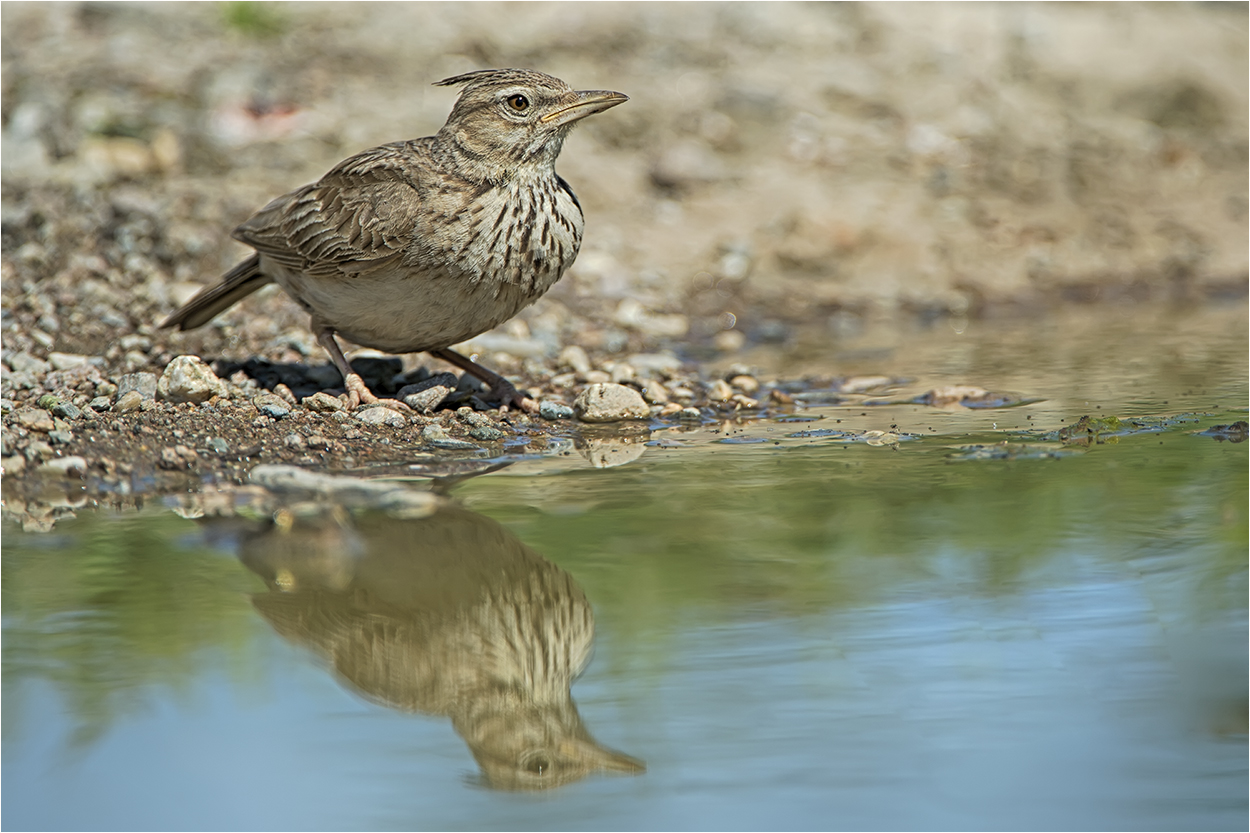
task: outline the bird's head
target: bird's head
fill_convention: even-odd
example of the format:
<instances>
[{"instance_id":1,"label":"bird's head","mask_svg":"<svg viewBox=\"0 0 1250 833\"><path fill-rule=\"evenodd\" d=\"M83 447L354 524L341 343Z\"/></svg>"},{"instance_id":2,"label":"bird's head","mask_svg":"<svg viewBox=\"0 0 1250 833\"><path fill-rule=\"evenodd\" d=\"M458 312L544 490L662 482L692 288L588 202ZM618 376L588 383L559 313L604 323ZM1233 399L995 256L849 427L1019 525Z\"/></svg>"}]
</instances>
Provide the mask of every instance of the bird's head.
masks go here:
<instances>
[{"instance_id":1,"label":"bird's head","mask_svg":"<svg viewBox=\"0 0 1250 833\"><path fill-rule=\"evenodd\" d=\"M628 97L618 92L600 90L578 91L559 79L536 71L516 69L478 70L442 80L436 86L464 86L440 135L463 154L464 160L493 179L510 178L525 169L550 170L572 125L579 120L627 101Z\"/></svg>"}]
</instances>

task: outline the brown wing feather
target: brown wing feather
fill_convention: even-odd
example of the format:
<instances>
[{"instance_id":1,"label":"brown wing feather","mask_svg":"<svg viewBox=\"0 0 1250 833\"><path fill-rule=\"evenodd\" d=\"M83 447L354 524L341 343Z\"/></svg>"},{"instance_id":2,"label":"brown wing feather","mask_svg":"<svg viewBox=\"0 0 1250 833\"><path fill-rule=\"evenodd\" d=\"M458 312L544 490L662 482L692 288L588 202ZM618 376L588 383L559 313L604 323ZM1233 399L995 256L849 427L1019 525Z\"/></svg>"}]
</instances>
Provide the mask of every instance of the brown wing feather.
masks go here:
<instances>
[{"instance_id":1,"label":"brown wing feather","mask_svg":"<svg viewBox=\"0 0 1250 833\"><path fill-rule=\"evenodd\" d=\"M381 267L400 257L411 242L421 209L420 170L413 161L414 143L396 143L375 148L343 161L319 181L274 200L234 231L233 236L283 266L312 275L344 276Z\"/></svg>"}]
</instances>

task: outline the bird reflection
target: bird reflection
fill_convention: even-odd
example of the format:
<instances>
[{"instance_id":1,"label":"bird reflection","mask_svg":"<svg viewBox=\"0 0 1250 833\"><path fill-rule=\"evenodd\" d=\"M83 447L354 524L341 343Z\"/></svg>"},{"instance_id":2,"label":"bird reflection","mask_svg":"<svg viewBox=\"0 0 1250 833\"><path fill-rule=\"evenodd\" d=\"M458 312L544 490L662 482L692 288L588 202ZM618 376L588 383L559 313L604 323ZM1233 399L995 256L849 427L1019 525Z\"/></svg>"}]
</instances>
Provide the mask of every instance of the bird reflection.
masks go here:
<instances>
[{"instance_id":1,"label":"bird reflection","mask_svg":"<svg viewBox=\"0 0 1250 833\"><path fill-rule=\"evenodd\" d=\"M545 789L572 782L596 771L643 772L644 763L598 744L585 728L570 694L570 684L589 662L593 640L593 614L584 593L570 575L538 555L493 520L449 504L428 517L416 519L371 515L354 520L342 511L278 515L278 522L242 542L241 560L266 581L270 591L253 597L255 608L285 638L325 657L344 681L371 700L396 709L450 717L457 733L466 741L488 785L503 789Z\"/></svg>"}]
</instances>

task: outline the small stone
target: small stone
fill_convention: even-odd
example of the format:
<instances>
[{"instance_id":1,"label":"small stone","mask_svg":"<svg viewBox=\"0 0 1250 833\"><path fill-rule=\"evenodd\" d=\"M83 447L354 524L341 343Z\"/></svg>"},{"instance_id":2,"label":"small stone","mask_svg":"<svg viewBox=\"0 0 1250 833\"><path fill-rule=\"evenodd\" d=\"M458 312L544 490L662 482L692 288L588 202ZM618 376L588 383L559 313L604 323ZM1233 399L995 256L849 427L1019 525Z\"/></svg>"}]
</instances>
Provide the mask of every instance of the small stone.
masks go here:
<instances>
[{"instance_id":1,"label":"small stone","mask_svg":"<svg viewBox=\"0 0 1250 833\"><path fill-rule=\"evenodd\" d=\"M593 369L587 353L582 347L575 345L569 345L562 350L558 359L559 363L572 368L575 373L584 375Z\"/></svg>"},{"instance_id":2,"label":"small stone","mask_svg":"<svg viewBox=\"0 0 1250 833\"><path fill-rule=\"evenodd\" d=\"M157 394L159 398L174 402L204 402L215 396L227 396L227 389L222 380L218 378L211 368L197 356L185 355L176 357L169 363L157 384Z\"/></svg>"},{"instance_id":3,"label":"small stone","mask_svg":"<svg viewBox=\"0 0 1250 833\"><path fill-rule=\"evenodd\" d=\"M274 394L266 393L256 397L252 403L259 413L276 420L284 418L290 415L290 407L286 401Z\"/></svg>"},{"instance_id":4,"label":"small stone","mask_svg":"<svg viewBox=\"0 0 1250 833\"><path fill-rule=\"evenodd\" d=\"M293 393L287 385L283 383L279 383L273 388L273 393L278 396L291 405L297 405L297 400Z\"/></svg>"},{"instance_id":5,"label":"small stone","mask_svg":"<svg viewBox=\"0 0 1250 833\"><path fill-rule=\"evenodd\" d=\"M220 457L224 457L230 453L230 447L224 438L216 437L208 440L208 445L211 450Z\"/></svg>"},{"instance_id":6,"label":"small stone","mask_svg":"<svg viewBox=\"0 0 1250 833\"><path fill-rule=\"evenodd\" d=\"M664 385L657 381L647 383L642 392L644 400L652 404L658 404L662 405L668 402L670 397L669 391Z\"/></svg>"},{"instance_id":7,"label":"small stone","mask_svg":"<svg viewBox=\"0 0 1250 833\"><path fill-rule=\"evenodd\" d=\"M650 411L642 397L636 390L619 384L603 383L588 386L576 399L573 408L575 414L582 421L596 423L612 422L630 419L645 419L650 417Z\"/></svg>"},{"instance_id":8,"label":"small stone","mask_svg":"<svg viewBox=\"0 0 1250 833\"><path fill-rule=\"evenodd\" d=\"M540 403L539 414L542 418L551 421L572 419L575 415L574 409L566 405L550 400L545 400Z\"/></svg>"},{"instance_id":9,"label":"small stone","mask_svg":"<svg viewBox=\"0 0 1250 833\"><path fill-rule=\"evenodd\" d=\"M38 375L51 371L51 363L25 352L19 352L8 357L6 362L14 372L26 372Z\"/></svg>"},{"instance_id":10,"label":"small stone","mask_svg":"<svg viewBox=\"0 0 1250 833\"><path fill-rule=\"evenodd\" d=\"M703 415L698 409L691 407L686 407L677 413L679 420L686 421L702 421Z\"/></svg>"},{"instance_id":11,"label":"small stone","mask_svg":"<svg viewBox=\"0 0 1250 833\"><path fill-rule=\"evenodd\" d=\"M491 426L492 422L491 418L485 414L475 411L471 408L467 407L462 407L456 410L456 418L461 422L475 427L484 426Z\"/></svg>"},{"instance_id":12,"label":"small stone","mask_svg":"<svg viewBox=\"0 0 1250 833\"><path fill-rule=\"evenodd\" d=\"M14 410L14 403L8 399L0 399L0 414L6 415L10 413Z\"/></svg>"},{"instance_id":13,"label":"small stone","mask_svg":"<svg viewBox=\"0 0 1250 833\"><path fill-rule=\"evenodd\" d=\"M484 425L480 426L476 426L470 429L469 435L478 440L491 442L501 440L506 436L505 432L491 426Z\"/></svg>"},{"instance_id":14,"label":"small stone","mask_svg":"<svg viewBox=\"0 0 1250 833\"><path fill-rule=\"evenodd\" d=\"M303 399L301 404L313 412L328 413L344 410L344 403L338 397L332 396L323 392L317 392Z\"/></svg>"},{"instance_id":15,"label":"small stone","mask_svg":"<svg viewBox=\"0 0 1250 833\"><path fill-rule=\"evenodd\" d=\"M119 396L113 407L114 412L123 413L134 411L139 409L144 400L142 394L137 390L131 390Z\"/></svg>"},{"instance_id":16,"label":"small stone","mask_svg":"<svg viewBox=\"0 0 1250 833\"><path fill-rule=\"evenodd\" d=\"M465 441L453 439L434 440L429 443L436 448L447 450L456 450L458 451L469 450L477 451L481 449L475 444Z\"/></svg>"},{"instance_id":17,"label":"small stone","mask_svg":"<svg viewBox=\"0 0 1250 833\"><path fill-rule=\"evenodd\" d=\"M626 363L617 363L610 371L610 380L614 383L622 384L626 382L630 382L635 380L636 373L633 367Z\"/></svg>"},{"instance_id":18,"label":"small stone","mask_svg":"<svg viewBox=\"0 0 1250 833\"><path fill-rule=\"evenodd\" d=\"M580 375L582 380L591 384L602 384L611 382L611 375L605 371L599 370L592 370Z\"/></svg>"},{"instance_id":19,"label":"small stone","mask_svg":"<svg viewBox=\"0 0 1250 833\"><path fill-rule=\"evenodd\" d=\"M457 388L458 380L453 373L440 373L418 383L407 385L400 389L396 396L400 400L419 413L431 412L439 407L446 398Z\"/></svg>"},{"instance_id":20,"label":"small stone","mask_svg":"<svg viewBox=\"0 0 1250 833\"><path fill-rule=\"evenodd\" d=\"M296 450L302 450L306 448L308 444L304 437L300 434L296 432L292 432L284 437L284 445L289 448Z\"/></svg>"},{"instance_id":21,"label":"small stone","mask_svg":"<svg viewBox=\"0 0 1250 833\"><path fill-rule=\"evenodd\" d=\"M113 397L119 390L118 386L111 382L105 381L96 385L95 392L97 396L104 397Z\"/></svg>"},{"instance_id":22,"label":"small stone","mask_svg":"<svg viewBox=\"0 0 1250 833\"><path fill-rule=\"evenodd\" d=\"M0 467L6 476L19 474L26 469L26 458L20 455L14 455L0 459Z\"/></svg>"},{"instance_id":23,"label":"small stone","mask_svg":"<svg viewBox=\"0 0 1250 833\"><path fill-rule=\"evenodd\" d=\"M59 402L50 409L53 415L69 419L79 419L82 415L82 411L76 406L69 402Z\"/></svg>"},{"instance_id":24,"label":"small stone","mask_svg":"<svg viewBox=\"0 0 1250 833\"><path fill-rule=\"evenodd\" d=\"M112 408L112 404L111 399L107 396L96 396L90 400L88 407L97 412L107 411Z\"/></svg>"},{"instance_id":25,"label":"small stone","mask_svg":"<svg viewBox=\"0 0 1250 833\"><path fill-rule=\"evenodd\" d=\"M88 468L85 458L79 456L67 456L52 459L40 465L38 471L44 473L67 475L75 474L81 476Z\"/></svg>"},{"instance_id":26,"label":"small stone","mask_svg":"<svg viewBox=\"0 0 1250 833\"><path fill-rule=\"evenodd\" d=\"M356 414L355 418L360 422L370 425L385 425L395 428L405 427L408 423L407 419L397 411L387 407L373 407Z\"/></svg>"},{"instance_id":27,"label":"small stone","mask_svg":"<svg viewBox=\"0 0 1250 833\"><path fill-rule=\"evenodd\" d=\"M48 433L49 440L54 443L63 444L67 444L71 442L73 438L72 433L68 430L58 429Z\"/></svg>"},{"instance_id":28,"label":"small stone","mask_svg":"<svg viewBox=\"0 0 1250 833\"><path fill-rule=\"evenodd\" d=\"M662 406L658 414L659 416L664 417L672 416L679 413L683 410L683 406L675 402L669 402Z\"/></svg>"},{"instance_id":29,"label":"small stone","mask_svg":"<svg viewBox=\"0 0 1250 833\"><path fill-rule=\"evenodd\" d=\"M55 429L55 424L51 415L47 411L40 409L24 408L16 411L14 415L16 422L21 426L30 430L46 433Z\"/></svg>"},{"instance_id":30,"label":"small stone","mask_svg":"<svg viewBox=\"0 0 1250 833\"><path fill-rule=\"evenodd\" d=\"M152 344L151 339L144 335L137 333L131 333L121 337L118 341L120 348L125 351L135 350L145 352L151 350Z\"/></svg>"},{"instance_id":31,"label":"small stone","mask_svg":"<svg viewBox=\"0 0 1250 833\"><path fill-rule=\"evenodd\" d=\"M329 415L330 419L341 424L346 423L352 419L351 415L344 410L331 412Z\"/></svg>"},{"instance_id":32,"label":"small stone","mask_svg":"<svg viewBox=\"0 0 1250 833\"><path fill-rule=\"evenodd\" d=\"M448 439L445 429L441 425L435 424L425 426L421 433L422 440L429 442Z\"/></svg>"},{"instance_id":33,"label":"small stone","mask_svg":"<svg viewBox=\"0 0 1250 833\"><path fill-rule=\"evenodd\" d=\"M127 373L118 379L116 392L119 399L132 391L136 391L140 394L142 399L149 400L155 398L157 392L158 380L155 374L148 372Z\"/></svg>"},{"instance_id":34,"label":"small stone","mask_svg":"<svg viewBox=\"0 0 1250 833\"><path fill-rule=\"evenodd\" d=\"M86 364L92 359L84 355L55 352L51 352L48 356L48 362L57 370L64 370Z\"/></svg>"},{"instance_id":35,"label":"small stone","mask_svg":"<svg viewBox=\"0 0 1250 833\"><path fill-rule=\"evenodd\" d=\"M752 395L758 391L760 387L760 383L752 376L743 374L735 376L729 380L729 384L736 388L748 396Z\"/></svg>"},{"instance_id":36,"label":"small stone","mask_svg":"<svg viewBox=\"0 0 1250 833\"><path fill-rule=\"evenodd\" d=\"M721 402L730 400L733 395L733 391L729 384L722 380L717 380L709 387L708 394L708 398L712 400Z\"/></svg>"},{"instance_id":37,"label":"small stone","mask_svg":"<svg viewBox=\"0 0 1250 833\"><path fill-rule=\"evenodd\" d=\"M329 442L324 436L317 434L307 436L306 443L308 447L316 449L325 449L329 447Z\"/></svg>"},{"instance_id":38,"label":"small stone","mask_svg":"<svg viewBox=\"0 0 1250 833\"><path fill-rule=\"evenodd\" d=\"M42 461L54 458L56 453L49 444L41 441L34 441L27 445L24 451L25 456L29 461L33 462L38 459Z\"/></svg>"},{"instance_id":39,"label":"small stone","mask_svg":"<svg viewBox=\"0 0 1250 833\"><path fill-rule=\"evenodd\" d=\"M724 330L716 334L712 340L713 345L718 351L725 352L735 352L741 349L745 345L746 337L741 331L735 329L731 330Z\"/></svg>"}]
</instances>

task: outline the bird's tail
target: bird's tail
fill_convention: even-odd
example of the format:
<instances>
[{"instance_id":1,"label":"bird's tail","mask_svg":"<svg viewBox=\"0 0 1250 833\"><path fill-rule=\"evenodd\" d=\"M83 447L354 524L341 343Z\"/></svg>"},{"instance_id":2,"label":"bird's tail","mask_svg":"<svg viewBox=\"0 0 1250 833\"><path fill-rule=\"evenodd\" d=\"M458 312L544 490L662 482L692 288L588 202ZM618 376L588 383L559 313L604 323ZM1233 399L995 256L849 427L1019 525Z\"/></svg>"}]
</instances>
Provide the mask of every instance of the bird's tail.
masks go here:
<instances>
[{"instance_id":1,"label":"bird's tail","mask_svg":"<svg viewBox=\"0 0 1250 833\"><path fill-rule=\"evenodd\" d=\"M207 323L218 314L253 292L272 282L271 278L260 271L259 255L255 254L228 272L218 284L206 288L170 316L161 324L161 328L177 327L183 331L197 328Z\"/></svg>"}]
</instances>

